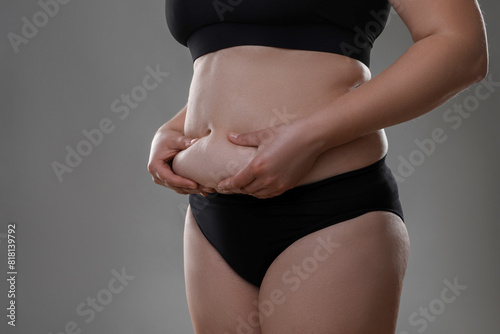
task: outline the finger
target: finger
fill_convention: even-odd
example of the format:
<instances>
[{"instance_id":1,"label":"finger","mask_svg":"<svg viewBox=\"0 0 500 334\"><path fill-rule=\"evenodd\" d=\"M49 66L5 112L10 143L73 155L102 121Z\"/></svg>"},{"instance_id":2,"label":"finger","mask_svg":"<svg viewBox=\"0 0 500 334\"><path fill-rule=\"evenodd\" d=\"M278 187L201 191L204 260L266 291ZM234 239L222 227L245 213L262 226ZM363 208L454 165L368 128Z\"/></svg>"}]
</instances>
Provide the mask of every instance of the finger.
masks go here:
<instances>
[{"instance_id":1,"label":"finger","mask_svg":"<svg viewBox=\"0 0 500 334\"><path fill-rule=\"evenodd\" d=\"M172 187L174 188L168 188L175 191L180 194L184 195L195 194L203 194L201 195L205 194L199 190L188 189L184 188L178 188Z\"/></svg>"},{"instance_id":2,"label":"finger","mask_svg":"<svg viewBox=\"0 0 500 334\"><path fill-rule=\"evenodd\" d=\"M169 186L161 180L157 179L158 178L153 178L153 179L155 183L164 187L172 190L178 193L183 195L192 194L198 194L203 192L199 189L185 188L181 187Z\"/></svg>"},{"instance_id":3,"label":"finger","mask_svg":"<svg viewBox=\"0 0 500 334\"><path fill-rule=\"evenodd\" d=\"M179 186L178 183L172 185L170 182L160 178L157 176L153 178L154 182L165 187L173 190L180 194L200 194L206 196L208 192L216 192L213 188L204 187L189 179L178 176L172 173L174 179L179 177L183 180L189 182L189 184L193 183L197 186L190 185L186 187L182 185Z\"/></svg>"},{"instance_id":4,"label":"finger","mask_svg":"<svg viewBox=\"0 0 500 334\"><path fill-rule=\"evenodd\" d=\"M241 134L238 134L234 132L230 132L228 135L228 139L233 143L237 145L246 146L254 146L256 147L260 145L262 141L267 139L269 137L271 130L268 128L260 130L254 131Z\"/></svg>"},{"instance_id":5,"label":"finger","mask_svg":"<svg viewBox=\"0 0 500 334\"><path fill-rule=\"evenodd\" d=\"M234 175L223 180L218 183L218 188L223 190L234 189L234 188L238 189L242 188L246 186L253 181L256 177L249 166L244 168Z\"/></svg>"},{"instance_id":6,"label":"finger","mask_svg":"<svg viewBox=\"0 0 500 334\"><path fill-rule=\"evenodd\" d=\"M200 138L193 138L180 135L172 137L168 145L169 148L176 150L183 150L194 144Z\"/></svg>"},{"instance_id":7,"label":"finger","mask_svg":"<svg viewBox=\"0 0 500 334\"><path fill-rule=\"evenodd\" d=\"M251 182L246 185L242 187L236 188L236 187L229 189L232 191L236 191L239 193L249 195L253 195L254 192L259 191L263 189L263 187L260 183L260 181L258 178L254 178Z\"/></svg>"},{"instance_id":8,"label":"finger","mask_svg":"<svg viewBox=\"0 0 500 334\"><path fill-rule=\"evenodd\" d=\"M202 186L201 189L203 191L209 193L214 193L215 191L215 189L210 187L206 187Z\"/></svg>"},{"instance_id":9,"label":"finger","mask_svg":"<svg viewBox=\"0 0 500 334\"><path fill-rule=\"evenodd\" d=\"M193 189L197 189L199 184L189 179L175 174L168 168L162 168L159 172L158 170L153 174L159 181L163 183L168 187L184 188Z\"/></svg>"}]
</instances>

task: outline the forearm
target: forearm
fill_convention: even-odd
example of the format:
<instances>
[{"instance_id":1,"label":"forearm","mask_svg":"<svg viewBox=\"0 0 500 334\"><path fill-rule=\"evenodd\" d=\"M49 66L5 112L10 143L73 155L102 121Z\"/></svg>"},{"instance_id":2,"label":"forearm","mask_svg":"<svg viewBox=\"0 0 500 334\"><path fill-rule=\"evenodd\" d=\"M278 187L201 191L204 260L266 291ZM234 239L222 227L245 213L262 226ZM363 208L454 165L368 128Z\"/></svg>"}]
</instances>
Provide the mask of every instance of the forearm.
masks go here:
<instances>
[{"instance_id":1,"label":"forearm","mask_svg":"<svg viewBox=\"0 0 500 334\"><path fill-rule=\"evenodd\" d=\"M184 136L184 126L187 108L187 103L177 114L159 128L158 132L160 132L163 130L173 130L182 133Z\"/></svg>"},{"instance_id":2,"label":"forearm","mask_svg":"<svg viewBox=\"0 0 500 334\"><path fill-rule=\"evenodd\" d=\"M327 107L312 114L301 121L304 134L321 151L343 144L375 131L413 119L430 111L486 75L487 61L486 45L482 46L479 50L470 50L470 44L461 42L460 37L443 34L435 34L420 40L414 44L396 61L388 68L371 80L331 102Z\"/></svg>"}]
</instances>

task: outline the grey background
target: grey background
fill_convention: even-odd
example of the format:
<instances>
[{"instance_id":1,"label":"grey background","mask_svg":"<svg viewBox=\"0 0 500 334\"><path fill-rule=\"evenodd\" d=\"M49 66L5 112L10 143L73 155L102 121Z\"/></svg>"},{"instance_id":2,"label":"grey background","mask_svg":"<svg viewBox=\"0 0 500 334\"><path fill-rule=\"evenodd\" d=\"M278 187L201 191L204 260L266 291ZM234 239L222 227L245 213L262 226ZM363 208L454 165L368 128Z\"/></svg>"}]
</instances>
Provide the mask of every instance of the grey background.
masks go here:
<instances>
[{"instance_id":1,"label":"grey background","mask_svg":"<svg viewBox=\"0 0 500 334\"><path fill-rule=\"evenodd\" d=\"M173 39L166 28L163 1L72 1L59 7L59 12L15 53L7 37L8 32L21 33L23 15L31 20L40 9L38 2L5 0L0 3L1 100L0 287L0 332L5 333L60 333L73 320L84 333L192 333L184 289L182 250L183 220L188 198L154 184L146 169L151 140L157 128L184 106L192 73L192 63L188 50ZM500 230L494 209L500 201L499 183L496 173L499 169L498 107L500 94L496 91L480 103L456 131L442 117L454 105L474 101L476 85L430 113L416 120L387 129L390 145L387 161L397 175L401 157L408 159L418 147L414 141L430 137L434 128L442 128L448 137L399 185L411 241L411 252L400 308L397 334L422 333L423 326L410 323L411 314L429 306L438 307L445 279L468 287L427 324L426 333L498 333L500 329L498 318L500 294L497 284L500 280L498 235ZM402 54L411 43L408 31L397 16L393 16L373 51L372 72L376 75ZM74 149L84 137L81 131L95 129L103 118L110 119L114 128L71 173L65 173L60 183L51 165L55 160L64 163L67 144ZM17 283L17 327L7 326L6 237L8 221L17 223L18 270ZM111 102L141 85L148 65L171 74L122 120L112 111ZM77 306L98 295L104 298L114 271L123 269L133 277L92 320L77 313ZM493 0L481 0L489 33L492 81L500 82L498 57L499 3Z\"/></svg>"}]
</instances>

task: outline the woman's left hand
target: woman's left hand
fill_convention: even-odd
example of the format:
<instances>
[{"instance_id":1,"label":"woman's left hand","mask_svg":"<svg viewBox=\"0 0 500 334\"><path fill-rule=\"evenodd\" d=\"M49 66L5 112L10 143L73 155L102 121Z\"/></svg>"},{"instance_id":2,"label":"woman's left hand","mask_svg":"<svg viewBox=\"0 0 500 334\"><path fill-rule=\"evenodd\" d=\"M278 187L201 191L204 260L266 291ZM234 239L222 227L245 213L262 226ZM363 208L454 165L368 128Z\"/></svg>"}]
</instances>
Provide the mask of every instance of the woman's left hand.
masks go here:
<instances>
[{"instance_id":1,"label":"woman's left hand","mask_svg":"<svg viewBox=\"0 0 500 334\"><path fill-rule=\"evenodd\" d=\"M321 145L313 140L308 134L313 133L299 120L263 129L234 136L228 133L228 139L236 145L257 147L257 151L252 160L242 169L234 175L219 182L218 187L226 191L247 194L260 198L268 198L280 195L287 190L293 188L306 174L310 170L319 154L322 153Z\"/></svg>"}]
</instances>

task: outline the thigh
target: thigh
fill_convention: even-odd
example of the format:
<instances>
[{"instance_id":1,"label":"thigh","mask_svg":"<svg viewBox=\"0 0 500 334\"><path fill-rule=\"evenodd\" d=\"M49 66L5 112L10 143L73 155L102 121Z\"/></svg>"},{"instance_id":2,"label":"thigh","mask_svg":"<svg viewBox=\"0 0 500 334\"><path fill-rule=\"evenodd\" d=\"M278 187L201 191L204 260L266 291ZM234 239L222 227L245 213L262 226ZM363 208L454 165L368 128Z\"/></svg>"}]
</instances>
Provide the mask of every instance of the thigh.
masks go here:
<instances>
[{"instance_id":1,"label":"thigh","mask_svg":"<svg viewBox=\"0 0 500 334\"><path fill-rule=\"evenodd\" d=\"M265 314L262 318L262 334L308 334L359 333L384 334L395 333L402 283L406 269L409 249L409 240L405 226L399 217L389 212L371 212L358 217L317 231L298 240L279 255L267 271L260 290L261 313Z\"/></svg>"},{"instance_id":2,"label":"thigh","mask_svg":"<svg viewBox=\"0 0 500 334\"><path fill-rule=\"evenodd\" d=\"M187 300L194 329L196 334L234 334L238 333L253 334L261 334L258 319L258 288L252 285L243 279L232 270L217 251L208 241L202 233L193 216L190 207L188 207L186 218L184 236L184 264Z\"/></svg>"}]
</instances>

